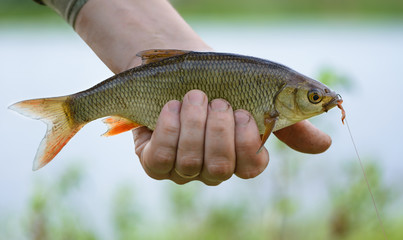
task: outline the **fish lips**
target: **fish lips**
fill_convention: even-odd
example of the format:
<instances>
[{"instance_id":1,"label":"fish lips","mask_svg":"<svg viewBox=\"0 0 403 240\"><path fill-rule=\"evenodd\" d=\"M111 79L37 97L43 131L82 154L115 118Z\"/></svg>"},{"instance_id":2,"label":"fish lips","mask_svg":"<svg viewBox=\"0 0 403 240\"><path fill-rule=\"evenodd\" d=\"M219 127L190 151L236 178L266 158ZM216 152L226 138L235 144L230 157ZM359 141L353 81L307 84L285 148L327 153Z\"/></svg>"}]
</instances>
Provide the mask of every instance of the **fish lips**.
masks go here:
<instances>
[{"instance_id":1,"label":"fish lips","mask_svg":"<svg viewBox=\"0 0 403 240\"><path fill-rule=\"evenodd\" d=\"M338 94L334 94L335 96L327 103L323 105L323 111L326 112L336 106L337 106L337 105L341 100L342 102L342 99L340 95Z\"/></svg>"}]
</instances>

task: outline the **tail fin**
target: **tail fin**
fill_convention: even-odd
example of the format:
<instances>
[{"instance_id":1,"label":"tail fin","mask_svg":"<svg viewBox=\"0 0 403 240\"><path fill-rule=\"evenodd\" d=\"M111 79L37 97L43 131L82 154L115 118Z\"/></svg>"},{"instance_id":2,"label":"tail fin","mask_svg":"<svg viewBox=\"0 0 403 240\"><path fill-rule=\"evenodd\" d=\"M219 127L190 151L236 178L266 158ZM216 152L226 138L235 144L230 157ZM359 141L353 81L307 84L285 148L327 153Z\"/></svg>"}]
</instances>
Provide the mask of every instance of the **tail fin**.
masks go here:
<instances>
[{"instance_id":1,"label":"tail fin","mask_svg":"<svg viewBox=\"0 0 403 240\"><path fill-rule=\"evenodd\" d=\"M41 168L51 161L61 150L67 143L85 124L75 124L68 109L66 102L68 97L57 97L55 98L49 98L29 100L16 103L10 106L9 109L16 111L23 115L45 122L47 125L47 131L37 151L33 165L33 171L37 170Z\"/></svg>"}]
</instances>

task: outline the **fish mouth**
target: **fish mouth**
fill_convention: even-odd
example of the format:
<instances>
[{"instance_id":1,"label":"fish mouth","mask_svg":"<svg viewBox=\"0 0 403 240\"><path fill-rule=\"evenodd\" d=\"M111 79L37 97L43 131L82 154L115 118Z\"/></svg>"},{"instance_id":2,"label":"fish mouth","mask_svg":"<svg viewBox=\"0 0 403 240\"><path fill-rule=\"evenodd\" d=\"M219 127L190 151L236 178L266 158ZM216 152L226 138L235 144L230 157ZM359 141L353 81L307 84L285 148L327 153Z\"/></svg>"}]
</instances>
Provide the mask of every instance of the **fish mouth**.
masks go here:
<instances>
[{"instance_id":1,"label":"fish mouth","mask_svg":"<svg viewBox=\"0 0 403 240\"><path fill-rule=\"evenodd\" d=\"M337 106L340 101L342 101L342 99L340 95L338 93L336 96L332 98L329 102L323 105L323 109L325 113L326 112L336 106Z\"/></svg>"}]
</instances>

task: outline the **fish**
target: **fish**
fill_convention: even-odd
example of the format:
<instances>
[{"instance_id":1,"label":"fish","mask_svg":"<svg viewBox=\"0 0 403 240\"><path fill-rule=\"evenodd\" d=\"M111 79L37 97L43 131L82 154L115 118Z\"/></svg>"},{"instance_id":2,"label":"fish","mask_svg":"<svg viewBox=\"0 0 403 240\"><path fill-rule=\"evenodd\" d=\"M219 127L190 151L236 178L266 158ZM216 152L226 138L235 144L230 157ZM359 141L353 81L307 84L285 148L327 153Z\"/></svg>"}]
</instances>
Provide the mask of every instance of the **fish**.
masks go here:
<instances>
[{"instance_id":1,"label":"fish","mask_svg":"<svg viewBox=\"0 0 403 240\"><path fill-rule=\"evenodd\" d=\"M154 130L162 107L169 101L175 99L181 101L187 92L194 89L198 89L206 93L209 99L221 98L229 102L234 110L241 109L249 111L255 120L262 138L261 149L271 133L300 121L323 113L340 104L341 97L322 83L301 74L284 65L267 60L249 56L228 53L188 51L172 49L153 49L140 52L136 55L142 58L142 65L115 75L86 90L74 94L57 97L26 100L13 104L9 108L23 115L42 121L47 124L47 131L38 148L33 164L33 170L38 170L50 162L62 149L75 134L86 124L97 119L107 117L104 121L110 129L103 136L111 136L125 132L141 126Z\"/></svg>"}]
</instances>

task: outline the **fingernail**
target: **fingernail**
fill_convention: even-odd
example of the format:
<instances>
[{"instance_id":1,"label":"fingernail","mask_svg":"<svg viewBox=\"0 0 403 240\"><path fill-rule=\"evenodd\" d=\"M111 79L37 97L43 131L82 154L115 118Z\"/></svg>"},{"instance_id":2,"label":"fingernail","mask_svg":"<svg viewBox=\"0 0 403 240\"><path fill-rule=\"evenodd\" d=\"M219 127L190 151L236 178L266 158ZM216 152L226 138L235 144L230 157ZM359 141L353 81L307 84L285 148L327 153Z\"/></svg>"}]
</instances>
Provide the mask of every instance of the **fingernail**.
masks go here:
<instances>
[{"instance_id":1,"label":"fingernail","mask_svg":"<svg viewBox=\"0 0 403 240\"><path fill-rule=\"evenodd\" d=\"M225 111L229 109L229 103L223 100L219 99L214 99L210 104L212 110L217 111Z\"/></svg>"},{"instance_id":2,"label":"fingernail","mask_svg":"<svg viewBox=\"0 0 403 240\"><path fill-rule=\"evenodd\" d=\"M198 91L193 91L188 94L188 96L189 102L193 105L199 106L203 104L204 102L205 95L202 92Z\"/></svg>"},{"instance_id":3,"label":"fingernail","mask_svg":"<svg viewBox=\"0 0 403 240\"><path fill-rule=\"evenodd\" d=\"M236 125L244 125L248 124L251 118L252 117L248 114L242 111L236 111L235 114L235 121Z\"/></svg>"},{"instance_id":4,"label":"fingernail","mask_svg":"<svg viewBox=\"0 0 403 240\"><path fill-rule=\"evenodd\" d=\"M168 110L171 112L175 113L179 113L180 111L181 103L178 101L171 101L169 102L168 103Z\"/></svg>"}]
</instances>

